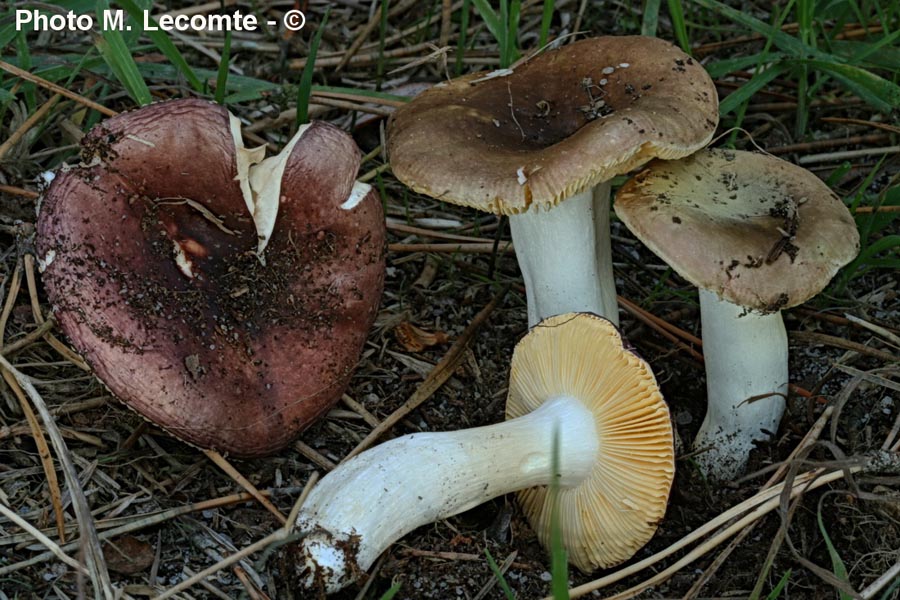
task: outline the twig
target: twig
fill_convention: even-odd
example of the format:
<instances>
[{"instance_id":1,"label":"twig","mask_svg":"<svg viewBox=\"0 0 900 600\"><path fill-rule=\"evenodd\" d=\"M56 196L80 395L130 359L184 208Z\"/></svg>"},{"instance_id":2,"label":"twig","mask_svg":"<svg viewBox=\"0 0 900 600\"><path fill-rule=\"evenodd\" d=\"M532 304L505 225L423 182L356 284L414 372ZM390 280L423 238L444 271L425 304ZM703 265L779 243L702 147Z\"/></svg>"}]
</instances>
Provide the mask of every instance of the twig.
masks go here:
<instances>
[{"instance_id":1,"label":"twig","mask_svg":"<svg viewBox=\"0 0 900 600\"><path fill-rule=\"evenodd\" d=\"M367 424L374 428L380 426L380 420L361 404L345 393L342 396L342 401L352 410L361 416Z\"/></svg>"},{"instance_id":2,"label":"twig","mask_svg":"<svg viewBox=\"0 0 900 600\"><path fill-rule=\"evenodd\" d=\"M4 516L24 530L29 535L43 545L60 560L71 567L82 572L87 573L87 569L80 563L63 552L61 548L54 542L44 535L43 533L0 502L0 511Z\"/></svg>"},{"instance_id":3,"label":"twig","mask_svg":"<svg viewBox=\"0 0 900 600\"><path fill-rule=\"evenodd\" d=\"M112 600L117 596L113 590L93 519L77 473L72 463L64 440L54 420L42 398L28 378L9 363L4 357L0 356L0 366L10 372L31 401L41 418L50 437L67 482L73 507L75 511L88 568L95 590L95 596Z\"/></svg>"},{"instance_id":4,"label":"twig","mask_svg":"<svg viewBox=\"0 0 900 600\"><path fill-rule=\"evenodd\" d=\"M439 243L432 244L426 243L416 243L408 244L396 243L387 245L390 252L428 252L451 253L486 254L492 254L494 250L494 242L487 242L485 243L460 243L456 244L450 243L443 244ZM511 242L503 242L499 248L499 252L514 253L514 248Z\"/></svg>"},{"instance_id":5,"label":"twig","mask_svg":"<svg viewBox=\"0 0 900 600\"><path fill-rule=\"evenodd\" d=\"M890 136L887 134L876 134L860 135L830 139L825 139L808 142L792 144L767 148L767 152L776 155L792 153L805 153L815 150L825 148L832 148L840 146L849 146L869 144L882 143L890 140Z\"/></svg>"},{"instance_id":6,"label":"twig","mask_svg":"<svg viewBox=\"0 0 900 600\"><path fill-rule=\"evenodd\" d=\"M39 197L39 194L36 192L15 186L5 185L0 185L0 192L6 193L31 199L35 199Z\"/></svg>"},{"instance_id":7,"label":"twig","mask_svg":"<svg viewBox=\"0 0 900 600\"><path fill-rule=\"evenodd\" d=\"M214 450L204 449L203 452L208 458L255 498L258 502L277 518L283 526L286 522L286 518L274 505L271 501L267 498L248 480L218 452Z\"/></svg>"},{"instance_id":8,"label":"twig","mask_svg":"<svg viewBox=\"0 0 900 600\"><path fill-rule=\"evenodd\" d=\"M898 561L875 581L860 592L862 598L867 600L874 597L879 592L887 585L900 575L900 561Z\"/></svg>"},{"instance_id":9,"label":"twig","mask_svg":"<svg viewBox=\"0 0 900 600\"><path fill-rule=\"evenodd\" d=\"M357 101L349 101L332 98L321 95L317 95L313 94L313 98L309 102L321 105L348 110L361 112L375 115L385 117L389 116L393 111L388 109L371 106ZM360 98L358 95L354 98Z\"/></svg>"},{"instance_id":10,"label":"twig","mask_svg":"<svg viewBox=\"0 0 900 600\"><path fill-rule=\"evenodd\" d=\"M326 91L314 90L311 93L312 98L326 98L340 100L346 100L353 103L363 103L386 106L394 108L405 106L407 102L400 100L395 100L386 98L365 96L363 95ZM392 112L386 110L383 114L386 116Z\"/></svg>"},{"instance_id":11,"label":"twig","mask_svg":"<svg viewBox=\"0 0 900 600\"><path fill-rule=\"evenodd\" d=\"M270 600L269 596L259 590L249 577L244 569L237 564L233 569L233 571L240 581L251 600Z\"/></svg>"},{"instance_id":12,"label":"twig","mask_svg":"<svg viewBox=\"0 0 900 600\"><path fill-rule=\"evenodd\" d=\"M416 235L429 238L472 243L493 243L493 241L487 238L460 235L437 230L430 229L412 226L388 220L386 224L387 230Z\"/></svg>"},{"instance_id":13,"label":"twig","mask_svg":"<svg viewBox=\"0 0 900 600\"><path fill-rule=\"evenodd\" d=\"M61 541L65 543L65 517L58 479L46 439L38 421L17 381L10 372L4 371L2 375L4 379L13 391L18 400L34 440L46 479L58 533ZM5 356L12 352L11 347L4 344L6 324L13 307L21 285L22 263L18 261L10 281L10 286L0 319L0 347L2 347L2 355Z\"/></svg>"},{"instance_id":14,"label":"twig","mask_svg":"<svg viewBox=\"0 0 900 600\"><path fill-rule=\"evenodd\" d=\"M300 440L297 440L294 444L295 449L301 454L325 470L330 471L334 469L336 465L335 463L323 455Z\"/></svg>"},{"instance_id":15,"label":"twig","mask_svg":"<svg viewBox=\"0 0 900 600\"><path fill-rule=\"evenodd\" d=\"M611 597L606 600L631 598L642 591L667 579L687 565L716 547L735 534L777 508L781 500L780 495L783 489L782 484L754 496L709 522L674 544L650 557L604 577L571 589L570 598L577 598L607 586L640 571L677 551L719 526L750 509L747 515L705 541L668 568L624 592ZM800 494L844 477L844 472L840 470L821 475L821 470L804 473L795 480L795 484L790 490L790 499ZM708 526L715 522L713 529ZM860 467L854 467L855 473ZM548 597L543 600L553 600Z\"/></svg>"},{"instance_id":16,"label":"twig","mask_svg":"<svg viewBox=\"0 0 900 600\"><path fill-rule=\"evenodd\" d=\"M762 486L759 491L766 490L783 478L793 460L802 452L817 441L834 411L834 405L828 405L804 437L771 477ZM735 549L739 547L741 543L755 528L755 523L738 534L694 583L685 595L682 600L689 600L697 595L705 584L711 579Z\"/></svg>"},{"instance_id":17,"label":"twig","mask_svg":"<svg viewBox=\"0 0 900 600\"><path fill-rule=\"evenodd\" d=\"M0 69L5 71L27 81L34 83L57 94L74 100L87 107L97 111L107 116L113 116L117 114L116 111L107 108L80 95L38 76L28 72L4 61L0 60Z\"/></svg>"},{"instance_id":18,"label":"twig","mask_svg":"<svg viewBox=\"0 0 900 600\"><path fill-rule=\"evenodd\" d=\"M153 600L163 600L170 598L200 582L209 576L236 563L260 550L264 549L273 543L287 539L291 532L299 510L317 480L318 475L314 473L310 478L303 492L295 503L290 513L290 517L283 526L271 534L249 546L225 558L208 568L197 573L186 580L167 590Z\"/></svg>"},{"instance_id":19,"label":"twig","mask_svg":"<svg viewBox=\"0 0 900 600\"><path fill-rule=\"evenodd\" d=\"M502 301L508 290L508 286L504 286L494 297L474 318L441 359L429 373L419 387L405 403L385 419L379 426L374 429L345 457L342 463L369 447L382 435L433 395L450 377L465 356L465 350L479 328Z\"/></svg>"},{"instance_id":20,"label":"twig","mask_svg":"<svg viewBox=\"0 0 900 600\"><path fill-rule=\"evenodd\" d=\"M702 354L686 344L680 341L671 331L671 329L677 329L683 336L693 338L692 342L702 347L699 339L667 322L644 310L624 297L617 296L618 303L627 311L655 330L667 339L675 344L680 348L689 353L698 362L703 363L704 359Z\"/></svg>"},{"instance_id":21,"label":"twig","mask_svg":"<svg viewBox=\"0 0 900 600\"><path fill-rule=\"evenodd\" d=\"M887 352L871 348L862 344L848 340L835 336L813 332L793 331L789 331L789 338L796 341L806 342L827 345L847 350L851 350L867 356L890 362L896 362L900 361L900 357Z\"/></svg>"},{"instance_id":22,"label":"twig","mask_svg":"<svg viewBox=\"0 0 900 600\"><path fill-rule=\"evenodd\" d=\"M11 343L2 345L1 355L7 356L20 350L30 345L42 337L56 325L55 320L51 317L39 325L33 330L24 336ZM0 335L0 341L2 341L2 335Z\"/></svg>"},{"instance_id":23,"label":"twig","mask_svg":"<svg viewBox=\"0 0 900 600\"><path fill-rule=\"evenodd\" d=\"M868 148L836 152L807 155L799 157L798 163L802 165L823 162L828 162L842 160L846 160L860 157L887 154L893 154L900 153L900 146L891 146L876 148Z\"/></svg>"},{"instance_id":24,"label":"twig","mask_svg":"<svg viewBox=\"0 0 900 600\"><path fill-rule=\"evenodd\" d=\"M896 346L900 347L900 336L897 335L885 328L850 314L844 314L848 321L870 331L871 331L884 338ZM900 209L899 205L893 208Z\"/></svg>"},{"instance_id":25,"label":"twig","mask_svg":"<svg viewBox=\"0 0 900 600\"><path fill-rule=\"evenodd\" d=\"M452 25L452 13L453 9L452 4L452 0L442 0L441 22L441 26L439 35L438 46L443 47L448 46Z\"/></svg>"},{"instance_id":26,"label":"twig","mask_svg":"<svg viewBox=\"0 0 900 600\"><path fill-rule=\"evenodd\" d=\"M390 163L385 163L369 171L358 178L358 182L359 181L364 183L374 178L381 173L385 172L386 170L390 169Z\"/></svg>"},{"instance_id":27,"label":"twig","mask_svg":"<svg viewBox=\"0 0 900 600\"><path fill-rule=\"evenodd\" d=\"M896 212L900 212L900 205L892 205L886 206L881 206L876 207L870 206L861 206L854 209L854 214L866 214L877 213Z\"/></svg>"},{"instance_id":28,"label":"twig","mask_svg":"<svg viewBox=\"0 0 900 600\"><path fill-rule=\"evenodd\" d=\"M900 127L876 121L858 119L843 117L822 117L820 121L832 123L842 123L853 124L871 127L888 131L895 133L900 133Z\"/></svg>"}]
</instances>

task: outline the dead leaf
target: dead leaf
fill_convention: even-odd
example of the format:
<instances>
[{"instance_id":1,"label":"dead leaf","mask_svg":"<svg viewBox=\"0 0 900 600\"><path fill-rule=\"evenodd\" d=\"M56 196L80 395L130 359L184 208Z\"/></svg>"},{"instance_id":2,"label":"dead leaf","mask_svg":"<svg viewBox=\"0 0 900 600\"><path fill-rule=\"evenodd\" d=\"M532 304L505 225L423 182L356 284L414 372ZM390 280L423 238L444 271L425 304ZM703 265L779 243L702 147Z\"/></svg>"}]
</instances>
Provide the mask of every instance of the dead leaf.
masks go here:
<instances>
[{"instance_id":1,"label":"dead leaf","mask_svg":"<svg viewBox=\"0 0 900 600\"><path fill-rule=\"evenodd\" d=\"M440 331L432 333L417 327L408 322L403 322L395 327L394 334L397 340L406 351L415 352L420 352L432 346L446 343L449 339L446 333Z\"/></svg>"},{"instance_id":2,"label":"dead leaf","mask_svg":"<svg viewBox=\"0 0 900 600\"><path fill-rule=\"evenodd\" d=\"M144 571L152 565L155 555L153 548L149 543L140 540L132 536L125 536L104 544L103 551L109 570L122 574L131 575Z\"/></svg>"}]
</instances>

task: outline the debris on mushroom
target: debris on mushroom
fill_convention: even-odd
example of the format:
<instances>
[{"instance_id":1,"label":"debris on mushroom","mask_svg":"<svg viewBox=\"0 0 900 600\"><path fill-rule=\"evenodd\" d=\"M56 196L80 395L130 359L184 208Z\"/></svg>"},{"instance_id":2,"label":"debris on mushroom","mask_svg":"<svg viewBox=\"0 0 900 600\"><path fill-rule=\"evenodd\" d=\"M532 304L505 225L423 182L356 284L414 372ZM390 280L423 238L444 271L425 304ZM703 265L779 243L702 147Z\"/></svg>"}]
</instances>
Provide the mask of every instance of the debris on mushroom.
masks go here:
<instances>
[{"instance_id":1,"label":"debris on mushroom","mask_svg":"<svg viewBox=\"0 0 900 600\"><path fill-rule=\"evenodd\" d=\"M502 494L518 490L523 509L543 545L550 542L552 500L547 487L555 475L560 487L556 500L562 524L562 540L571 563L586 572L624 562L651 538L664 514L674 471L673 441L669 413L649 366L628 348L611 322L590 313L553 316L534 327L514 349L505 423L461 431L411 434L391 440L357 455L328 474L313 489L297 516L295 530L304 537L291 555L304 557L297 576L308 586L330 592L343 588L365 572L388 546L417 527L457 514ZM557 448L558 473L552 471L554 444Z\"/></svg>"},{"instance_id":2,"label":"debris on mushroom","mask_svg":"<svg viewBox=\"0 0 900 600\"><path fill-rule=\"evenodd\" d=\"M684 157L709 143L718 122L717 97L713 82L703 68L673 45L653 37L607 37L584 40L545 52L498 77L491 73L471 74L427 90L393 114L388 126L387 145L393 173L411 189L445 201L509 216L514 244L525 283L530 326L546 317L570 311L590 311L618 322L609 233L609 180L656 157L667 159ZM680 71L672 71L672 62L681 62Z\"/></svg>"},{"instance_id":3,"label":"debris on mushroom","mask_svg":"<svg viewBox=\"0 0 900 600\"><path fill-rule=\"evenodd\" d=\"M776 431L784 411L788 388L788 342L780 311L801 304L821 291L840 268L858 255L859 238L855 223L842 201L814 174L772 156L742 151L706 150L679 161L654 161L621 189L616 198L616 214L643 243L687 280L699 287L709 410L694 443L701 469L714 479L729 480L744 469L755 440L766 440Z\"/></svg>"},{"instance_id":4,"label":"debris on mushroom","mask_svg":"<svg viewBox=\"0 0 900 600\"><path fill-rule=\"evenodd\" d=\"M187 442L240 456L255 456L279 450L341 398L378 307L383 282L385 233L381 205L376 192L355 182L361 155L348 135L327 123L315 122L303 128L280 155L264 160L264 151L244 149L238 120L220 105L189 99L159 103L114 117L96 126L82 141L82 165L62 169L44 194L37 225L37 251L44 269L43 281L61 328L114 395L143 416Z\"/></svg>"}]
</instances>

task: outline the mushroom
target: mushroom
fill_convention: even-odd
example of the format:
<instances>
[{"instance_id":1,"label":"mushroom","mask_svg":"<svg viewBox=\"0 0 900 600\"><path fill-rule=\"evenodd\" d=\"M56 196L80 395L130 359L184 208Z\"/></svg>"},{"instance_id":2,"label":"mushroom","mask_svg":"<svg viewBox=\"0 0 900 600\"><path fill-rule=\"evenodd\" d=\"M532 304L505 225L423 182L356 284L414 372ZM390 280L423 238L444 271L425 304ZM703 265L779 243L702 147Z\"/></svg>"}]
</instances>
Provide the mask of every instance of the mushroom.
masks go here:
<instances>
[{"instance_id":1,"label":"mushroom","mask_svg":"<svg viewBox=\"0 0 900 600\"><path fill-rule=\"evenodd\" d=\"M258 456L283 447L339 399L351 375L379 303L383 280L385 235L380 199L369 187L355 182L361 156L348 134L320 121L303 127L280 155L262 161L264 149L244 149L238 120L219 105L200 100L186 99L159 103L114 117L95 127L82 141L82 164L61 169L42 200L37 225L37 251L47 292L63 331L114 395L146 418L187 442L240 456Z\"/></svg>"},{"instance_id":2,"label":"mushroom","mask_svg":"<svg viewBox=\"0 0 900 600\"><path fill-rule=\"evenodd\" d=\"M729 150L706 150L680 161L655 161L620 189L615 204L617 215L642 242L684 278L699 287L709 409L693 446L704 451L696 457L703 472L717 480L729 480L744 468L754 441L767 439L776 430L783 414L788 387L788 342L780 311L801 304L822 290L838 270L854 258L859 251L859 238L852 216L838 197L812 173L769 155Z\"/></svg>"},{"instance_id":3,"label":"mushroom","mask_svg":"<svg viewBox=\"0 0 900 600\"><path fill-rule=\"evenodd\" d=\"M389 122L387 144L392 170L399 180L416 191L441 200L509 216L513 240L526 287L529 322L532 326L545 317L572 311L589 311L618 322L609 233L609 182L614 176L628 172L655 157L670 159L686 156L709 143L718 122L716 87L702 66L671 44L656 38L633 36L588 39L545 52L511 70L472 74L432 87L395 112Z\"/></svg>"},{"instance_id":4,"label":"mushroom","mask_svg":"<svg viewBox=\"0 0 900 600\"><path fill-rule=\"evenodd\" d=\"M616 564L632 556L652 536L664 513L674 472L672 431L668 411L649 366L625 345L618 331L608 320L582 312L551 317L534 327L516 346L512 360L506 422L459 432L409 434L357 455L331 472L312 491L297 516L295 530L304 535L298 552L304 561L298 576L306 585L332 592L349 584L370 566L390 544L419 526L452 516L498 496L518 490L523 509L541 541L547 546L550 540L552 499L547 488L555 475L552 471L554 440L558 442L558 502L562 540L572 564L585 571Z\"/></svg>"}]
</instances>

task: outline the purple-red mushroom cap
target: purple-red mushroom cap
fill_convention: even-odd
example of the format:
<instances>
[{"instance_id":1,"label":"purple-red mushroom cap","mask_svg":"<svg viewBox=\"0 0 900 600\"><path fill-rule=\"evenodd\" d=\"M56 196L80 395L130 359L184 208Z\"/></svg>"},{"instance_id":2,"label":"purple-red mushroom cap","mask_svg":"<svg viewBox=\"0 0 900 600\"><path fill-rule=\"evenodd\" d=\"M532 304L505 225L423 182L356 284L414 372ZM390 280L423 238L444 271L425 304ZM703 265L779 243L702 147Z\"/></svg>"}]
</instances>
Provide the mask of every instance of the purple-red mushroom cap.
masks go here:
<instances>
[{"instance_id":1,"label":"purple-red mushroom cap","mask_svg":"<svg viewBox=\"0 0 900 600\"><path fill-rule=\"evenodd\" d=\"M62 330L114 395L149 420L189 443L239 456L257 456L279 450L333 405L346 388L378 306L383 285L385 234L381 202L376 192L355 182L361 156L351 137L332 125L318 121L302 128L281 155L262 161L264 150L243 148L237 119L222 107L206 101L190 99L164 102L113 117L94 128L82 141L82 164L62 169L42 199L37 226L37 250L46 289Z\"/></svg>"}]
</instances>

